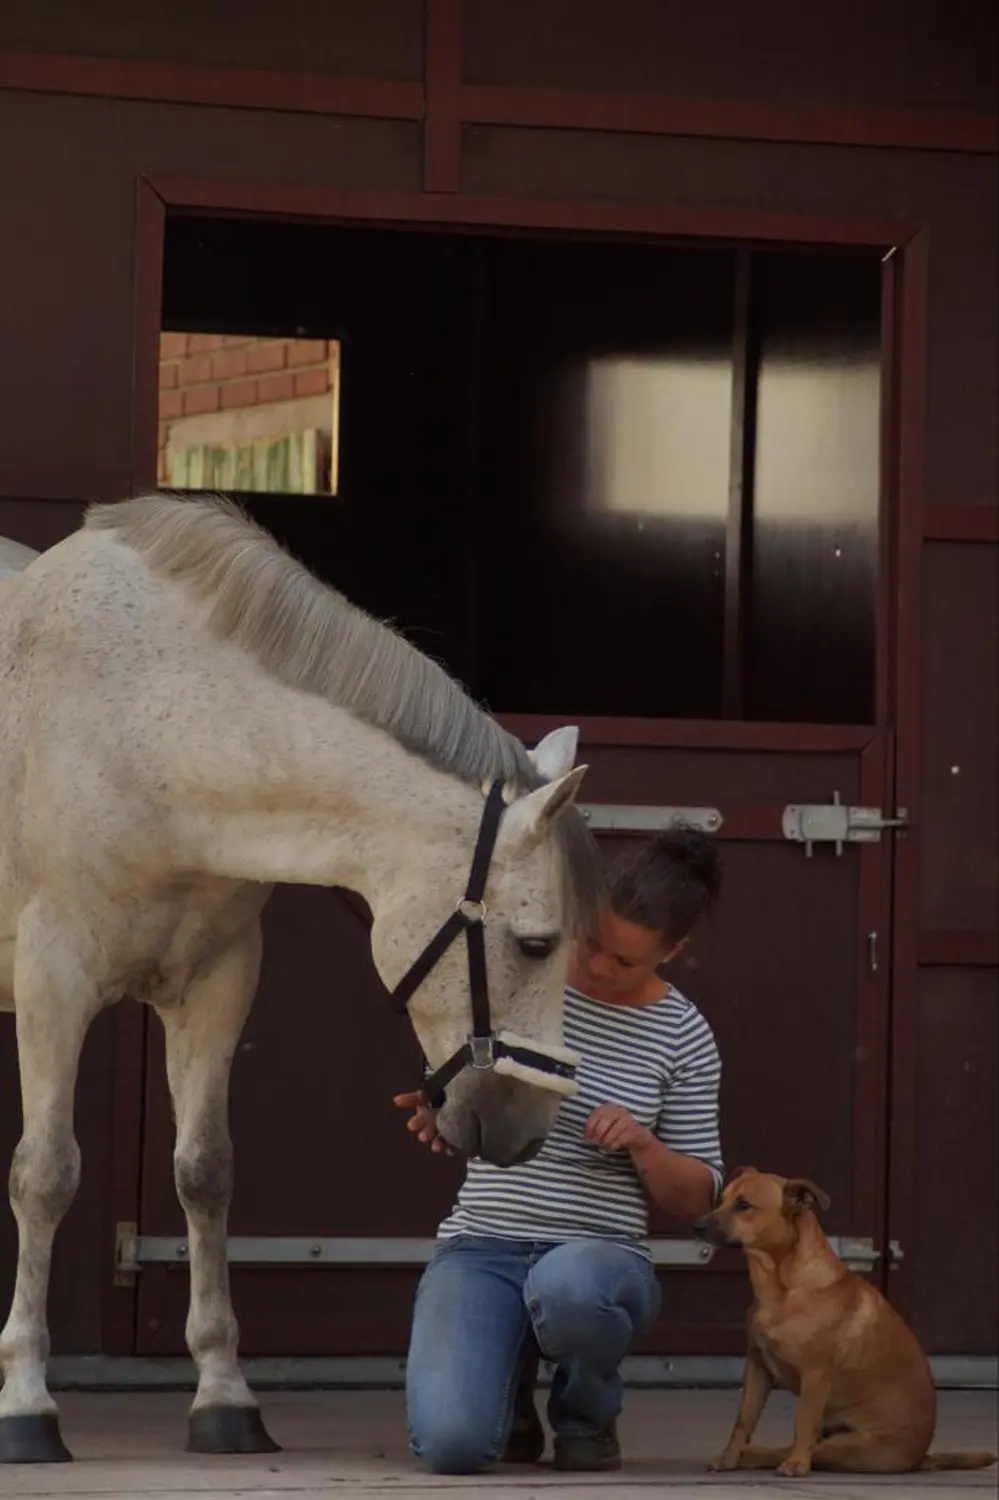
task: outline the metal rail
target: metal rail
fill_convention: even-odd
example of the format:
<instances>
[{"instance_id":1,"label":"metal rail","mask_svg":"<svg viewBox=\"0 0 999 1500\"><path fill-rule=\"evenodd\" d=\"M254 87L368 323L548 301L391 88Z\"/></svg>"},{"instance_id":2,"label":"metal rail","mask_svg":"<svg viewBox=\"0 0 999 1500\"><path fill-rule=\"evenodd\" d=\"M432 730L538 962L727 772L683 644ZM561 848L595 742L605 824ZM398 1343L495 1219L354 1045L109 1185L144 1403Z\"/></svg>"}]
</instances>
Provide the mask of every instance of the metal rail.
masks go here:
<instances>
[{"instance_id":1,"label":"metal rail","mask_svg":"<svg viewBox=\"0 0 999 1500\"><path fill-rule=\"evenodd\" d=\"M593 831L631 833L662 832L677 823L683 823L707 833L717 833L725 820L718 809L705 807L680 807L601 803L597 804L580 804L580 810Z\"/></svg>"},{"instance_id":2,"label":"metal rail","mask_svg":"<svg viewBox=\"0 0 999 1500\"><path fill-rule=\"evenodd\" d=\"M437 1242L431 1238L392 1237L236 1236L229 1238L226 1250L230 1266L355 1268L362 1267L418 1268L427 1264ZM147 1236L138 1234L132 1225L120 1225L117 1237L116 1273L130 1277L149 1265L185 1266L189 1260L189 1248L186 1239L170 1236ZM649 1241L654 1264L664 1268L708 1266L714 1258L715 1248L694 1239L658 1238ZM846 1237L832 1237L830 1244L852 1270L871 1270L880 1257L871 1240Z\"/></svg>"}]
</instances>

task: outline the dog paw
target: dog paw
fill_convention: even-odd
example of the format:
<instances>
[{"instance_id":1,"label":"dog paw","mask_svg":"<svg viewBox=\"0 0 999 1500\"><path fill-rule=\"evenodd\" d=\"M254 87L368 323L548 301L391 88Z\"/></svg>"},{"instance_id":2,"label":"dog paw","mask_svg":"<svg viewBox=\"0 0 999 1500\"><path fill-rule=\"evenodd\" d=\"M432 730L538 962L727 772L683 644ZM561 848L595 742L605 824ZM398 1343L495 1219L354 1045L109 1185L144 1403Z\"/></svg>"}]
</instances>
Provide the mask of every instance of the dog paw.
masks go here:
<instances>
[{"instance_id":1,"label":"dog paw","mask_svg":"<svg viewBox=\"0 0 999 1500\"><path fill-rule=\"evenodd\" d=\"M790 1456L776 1468L776 1474L781 1477L805 1477L811 1472L811 1465L809 1459L801 1459Z\"/></svg>"},{"instance_id":2,"label":"dog paw","mask_svg":"<svg viewBox=\"0 0 999 1500\"><path fill-rule=\"evenodd\" d=\"M740 1460L739 1455L731 1455L725 1452L710 1460L708 1467L708 1472L730 1472L738 1469Z\"/></svg>"}]
</instances>

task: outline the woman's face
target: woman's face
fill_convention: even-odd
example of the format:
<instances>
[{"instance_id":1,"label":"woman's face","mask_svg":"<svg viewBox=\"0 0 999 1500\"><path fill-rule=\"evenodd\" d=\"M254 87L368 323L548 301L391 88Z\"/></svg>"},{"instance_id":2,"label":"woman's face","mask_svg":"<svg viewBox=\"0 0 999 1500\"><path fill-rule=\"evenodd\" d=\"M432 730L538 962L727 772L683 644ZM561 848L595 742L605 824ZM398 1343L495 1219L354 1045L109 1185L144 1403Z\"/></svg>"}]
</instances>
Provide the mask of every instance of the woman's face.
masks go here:
<instances>
[{"instance_id":1,"label":"woman's face","mask_svg":"<svg viewBox=\"0 0 999 1500\"><path fill-rule=\"evenodd\" d=\"M670 947L659 933L618 916L612 909L608 908L601 915L597 937L589 942L580 942L576 962L582 980L610 995L625 995L639 990L653 980L659 967L671 958L683 945L683 941Z\"/></svg>"}]
</instances>

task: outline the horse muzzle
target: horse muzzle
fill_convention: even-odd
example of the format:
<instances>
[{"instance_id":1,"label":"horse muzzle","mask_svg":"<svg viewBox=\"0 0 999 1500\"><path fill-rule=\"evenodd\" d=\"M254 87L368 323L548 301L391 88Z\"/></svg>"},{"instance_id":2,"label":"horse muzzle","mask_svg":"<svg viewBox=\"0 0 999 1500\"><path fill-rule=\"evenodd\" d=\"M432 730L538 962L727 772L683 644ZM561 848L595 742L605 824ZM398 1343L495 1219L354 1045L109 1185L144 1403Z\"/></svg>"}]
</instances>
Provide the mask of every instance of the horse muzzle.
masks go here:
<instances>
[{"instance_id":1,"label":"horse muzzle","mask_svg":"<svg viewBox=\"0 0 999 1500\"><path fill-rule=\"evenodd\" d=\"M483 1160L499 1167L509 1167L529 1160L539 1151L552 1126L564 1096L549 1087L537 1087L529 1071L527 1080L518 1072L499 1071L497 1067L477 1070L468 1066L452 1083L437 1115L437 1127L443 1139L464 1156Z\"/></svg>"}]
</instances>

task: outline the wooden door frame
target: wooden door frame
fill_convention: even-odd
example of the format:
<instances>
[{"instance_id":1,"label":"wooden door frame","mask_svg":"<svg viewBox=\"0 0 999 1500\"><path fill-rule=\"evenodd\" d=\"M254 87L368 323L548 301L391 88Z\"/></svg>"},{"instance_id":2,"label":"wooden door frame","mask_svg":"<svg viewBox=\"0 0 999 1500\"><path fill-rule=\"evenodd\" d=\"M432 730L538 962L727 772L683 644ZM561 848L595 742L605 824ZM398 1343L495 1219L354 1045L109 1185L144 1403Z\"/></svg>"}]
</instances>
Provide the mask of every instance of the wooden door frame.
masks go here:
<instances>
[{"instance_id":1,"label":"wooden door frame","mask_svg":"<svg viewBox=\"0 0 999 1500\"><path fill-rule=\"evenodd\" d=\"M892 1240L911 1247L915 1232L917 987L919 954L919 866L920 854L922 653L920 593L925 507L926 382L929 234L925 227L906 244L899 266L886 279L886 334L889 393L883 407L885 522L891 533L890 576L879 581L889 595L880 609L891 638L886 642L886 699L891 705L896 745L892 785L885 788L886 806L905 809L914 826L896 842L892 873L892 972L888 1083L889 1141L886 1214ZM911 1261L892 1265L887 1291L903 1316L912 1315L914 1285Z\"/></svg>"},{"instance_id":2,"label":"wooden door frame","mask_svg":"<svg viewBox=\"0 0 999 1500\"><path fill-rule=\"evenodd\" d=\"M883 358L890 371L890 396L886 403L878 604L878 731L863 726L769 725L735 721L664 723L647 720L584 721L583 730L654 744L657 733L678 736L683 743L733 749L854 749L860 751L863 798L891 808L894 778L884 736L898 729L897 796L914 816L918 806L918 726L919 545L922 533L927 231L920 221L883 217L687 207L661 203L467 196L459 193L366 191L156 175L139 177L136 196L132 362L131 493L155 489L158 424L158 359L166 220L169 212L278 217L292 220L457 232L516 231L562 238L593 237L692 245L724 243L742 247L872 247L891 257L893 297ZM877 874L862 875L860 920L884 931L887 901L893 896L892 978L899 995L891 1015L892 1043L901 1053L893 1065L892 1130L890 1142L892 1222L909 1223L913 1206L906 1196L913 1162L912 1027L916 963L916 840L910 838L901 848L892 892L881 860ZM115 1148L111 1164L111 1225L138 1221L140 1149L147 1017L120 1006L116 1031ZM886 1102L872 1091L855 1115L855 1161L868 1163L859 1198L882 1239L888 1206L877 1186L880 1171L863 1139ZM138 1299L134 1287L115 1285L109 1270L102 1320L105 1353L133 1351ZM887 1034L872 1012L857 1021L887 1074ZM858 975L857 1004L866 993L864 976Z\"/></svg>"}]
</instances>

